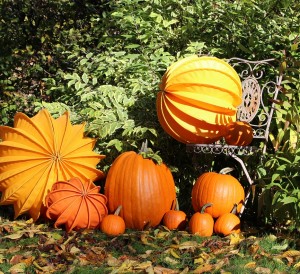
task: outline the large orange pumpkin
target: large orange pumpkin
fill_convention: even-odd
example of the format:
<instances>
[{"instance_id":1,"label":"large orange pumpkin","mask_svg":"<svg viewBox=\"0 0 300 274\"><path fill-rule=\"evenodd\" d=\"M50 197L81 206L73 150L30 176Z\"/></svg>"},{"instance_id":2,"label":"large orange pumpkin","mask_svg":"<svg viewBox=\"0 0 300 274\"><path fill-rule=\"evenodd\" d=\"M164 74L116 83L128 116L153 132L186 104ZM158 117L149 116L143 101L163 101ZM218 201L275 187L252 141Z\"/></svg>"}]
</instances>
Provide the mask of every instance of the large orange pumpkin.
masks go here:
<instances>
[{"instance_id":1,"label":"large orange pumpkin","mask_svg":"<svg viewBox=\"0 0 300 274\"><path fill-rule=\"evenodd\" d=\"M218 58L206 56L199 57L195 55L183 59L171 65L167 70L162 79L160 86L160 91L157 96L157 113L160 124L167 133L179 141L185 143L211 143L221 138L225 131L225 125L236 120L236 111L242 100L242 89L240 79L235 70L226 62Z\"/></svg>"},{"instance_id":2,"label":"large orange pumpkin","mask_svg":"<svg viewBox=\"0 0 300 274\"><path fill-rule=\"evenodd\" d=\"M116 158L111 166L107 175L104 192L108 199L108 206L109 212L114 212L120 204L123 207L120 215L124 220L127 228L141 230L146 226L156 227L161 222L165 213L174 207L176 198L175 185L172 174L169 169L164 163L158 164L151 159L143 158L143 156L133 151L129 151L123 153Z\"/></svg>"},{"instance_id":3,"label":"large orange pumpkin","mask_svg":"<svg viewBox=\"0 0 300 274\"><path fill-rule=\"evenodd\" d=\"M232 176L228 174L222 174L214 172L206 172L201 175L197 180L192 189L192 206L195 211L200 211L203 206L208 203L212 203L212 206L206 208L204 212L211 214L215 218L216 218L226 213L230 213L234 207L235 204L237 204L237 212L239 212L243 204L245 198L245 194L244 190L242 186L238 180Z\"/></svg>"}]
</instances>

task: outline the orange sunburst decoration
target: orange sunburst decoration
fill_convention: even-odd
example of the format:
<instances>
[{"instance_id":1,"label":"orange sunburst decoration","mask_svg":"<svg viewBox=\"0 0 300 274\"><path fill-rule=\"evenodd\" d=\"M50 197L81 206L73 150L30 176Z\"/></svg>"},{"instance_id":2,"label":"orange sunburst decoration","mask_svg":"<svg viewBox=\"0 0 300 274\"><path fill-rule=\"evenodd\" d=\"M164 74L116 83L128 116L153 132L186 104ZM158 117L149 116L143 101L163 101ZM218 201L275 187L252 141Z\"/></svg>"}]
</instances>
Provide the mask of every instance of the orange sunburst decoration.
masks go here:
<instances>
[{"instance_id":1,"label":"orange sunburst decoration","mask_svg":"<svg viewBox=\"0 0 300 274\"><path fill-rule=\"evenodd\" d=\"M71 125L68 111L55 120L46 109L42 109L38 114L31 118L22 113L17 113L14 118L14 127L0 126L0 157L0 190L2 193L0 205L14 204L15 217L27 212L30 214L33 220L37 220L45 203L45 198L55 182L60 181L68 180L73 177L77 177L82 180L94 180L103 178L105 174L101 171L96 169L96 165L106 156L93 152L95 139L84 137L84 130L85 124L75 125Z\"/></svg>"}]
</instances>

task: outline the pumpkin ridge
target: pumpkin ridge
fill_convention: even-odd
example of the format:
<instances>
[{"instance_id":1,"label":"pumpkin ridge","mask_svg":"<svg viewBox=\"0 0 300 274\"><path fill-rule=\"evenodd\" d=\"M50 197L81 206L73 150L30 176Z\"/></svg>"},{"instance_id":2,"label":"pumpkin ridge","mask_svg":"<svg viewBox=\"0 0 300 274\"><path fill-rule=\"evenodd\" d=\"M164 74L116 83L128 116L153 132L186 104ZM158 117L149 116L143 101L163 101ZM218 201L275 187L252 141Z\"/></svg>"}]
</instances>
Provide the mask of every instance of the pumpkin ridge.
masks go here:
<instances>
[{"instance_id":1,"label":"pumpkin ridge","mask_svg":"<svg viewBox=\"0 0 300 274\"><path fill-rule=\"evenodd\" d=\"M70 209L74 209L74 208L73 204L77 204L76 203L78 199L74 199L69 205L67 205L63 212L60 213L60 214L57 218L54 224L55 226L56 227L57 227L63 224L66 223L68 232L70 227L66 221L67 220L71 220L70 216L72 215L73 217L72 210ZM51 206L53 209L53 204L48 208L47 212L51 210ZM50 220L51 218L49 214L49 218L47 214L47 216ZM73 225L73 222L72 223Z\"/></svg>"}]
</instances>

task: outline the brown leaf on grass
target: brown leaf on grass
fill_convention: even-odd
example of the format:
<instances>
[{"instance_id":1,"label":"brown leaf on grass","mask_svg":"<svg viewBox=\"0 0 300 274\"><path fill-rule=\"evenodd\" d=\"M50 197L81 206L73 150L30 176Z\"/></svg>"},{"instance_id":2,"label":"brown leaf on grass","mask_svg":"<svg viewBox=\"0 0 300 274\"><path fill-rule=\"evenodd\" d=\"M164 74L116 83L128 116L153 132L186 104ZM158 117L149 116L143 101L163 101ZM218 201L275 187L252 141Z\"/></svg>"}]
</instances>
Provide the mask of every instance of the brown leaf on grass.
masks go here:
<instances>
[{"instance_id":1,"label":"brown leaf on grass","mask_svg":"<svg viewBox=\"0 0 300 274\"><path fill-rule=\"evenodd\" d=\"M201 265L195 269L192 273L195 273L200 274L206 272L211 272L213 269L213 265L209 264L204 264L202 265Z\"/></svg>"},{"instance_id":2,"label":"brown leaf on grass","mask_svg":"<svg viewBox=\"0 0 300 274\"><path fill-rule=\"evenodd\" d=\"M229 265L229 259L227 258L223 258L225 259L218 260L217 263L214 264L214 272L218 271L219 270L225 265Z\"/></svg>"},{"instance_id":3,"label":"brown leaf on grass","mask_svg":"<svg viewBox=\"0 0 300 274\"><path fill-rule=\"evenodd\" d=\"M185 274L189 273L189 269L187 266L184 270L179 273L180 274Z\"/></svg>"},{"instance_id":4,"label":"brown leaf on grass","mask_svg":"<svg viewBox=\"0 0 300 274\"><path fill-rule=\"evenodd\" d=\"M200 245L195 241L185 241L187 242L182 242L182 243L178 245L178 249L181 250L190 250L192 252L196 251L194 250Z\"/></svg>"},{"instance_id":5,"label":"brown leaf on grass","mask_svg":"<svg viewBox=\"0 0 300 274\"><path fill-rule=\"evenodd\" d=\"M251 245L248 247L248 252L252 255L256 254L258 251L260 247L259 245L259 241L258 240L256 241Z\"/></svg>"},{"instance_id":6,"label":"brown leaf on grass","mask_svg":"<svg viewBox=\"0 0 300 274\"><path fill-rule=\"evenodd\" d=\"M256 268L257 264L256 266L256 262L252 261L250 262L248 262L248 263L244 265L244 268L248 269L252 269Z\"/></svg>"},{"instance_id":7,"label":"brown leaf on grass","mask_svg":"<svg viewBox=\"0 0 300 274\"><path fill-rule=\"evenodd\" d=\"M22 261L23 257L22 255L18 254L13 256L12 257L9 262L10 262L10 264L14 265L20 263Z\"/></svg>"},{"instance_id":8,"label":"brown leaf on grass","mask_svg":"<svg viewBox=\"0 0 300 274\"><path fill-rule=\"evenodd\" d=\"M175 259L168 256L167 255L164 259L165 262L171 265L176 265L180 262L179 261Z\"/></svg>"},{"instance_id":9,"label":"brown leaf on grass","mask_svg":"<svg viewBox=\"0 0 300 274\"><path fill-rule=\"evenodd\" d=\"M300 256L300 251L298 250L289 250L287 251L286 251L280 256L284 258L287 257L295 257Z\"/></svg>"},{"instance_id":10,"label":"brown leaf on grass","mask_svg":"<svg viewBox=\"0 0 300 274\"><path fill-rule=\"evenodd\" d=\"M261 274L271 274L271 270L268 268L262 267L258 267L254 269L254 273Z\"/></svg>"},{"instance_id":11,"label":"brown leaf on grass","mask_svg":"<svg viewBox=\"0 0 300 274\"><path fill-rule=\"evenodd\" d=\"M152 238L146 233L142 233L140 238L142 243L145 245L146 245L150 246L154 248L158 248L160 247L154 244L149 242L148 239L148 238Z\"/></svg>"},{"instance_id":12,"label":"brown leaf on grass","mask_svg":"<svg viewBox=\"0 0 300 274\"><path fill-rule=\"evenodd\" d=\"M223 240L213 239L212 240L208 240L203 243L203 246L210 248L212 252L213 252L217 251L221 249L225 246L228 246L228 242Z\"/></svg>"},{"instance_id":13,"label":"brown leaf on grass","mask_svg":"<svg viewBox=\"0 0 300 274\"><path fill-rule=\"evenodd\" d=\"M300 261L298 262L297 263L293 265L293 268L300 270Z\"/></svg>"},{"instance_id":14,"label":"brown leaf on grass","mask_svg":"<svg viewBox=\"0 0 300 274\"><path fill-rule=\"evenodd\" d=\"M121 265L122 262L116 258L114 257L110 254L108 254L106 261L107 265L112 267L116 267Z\"/></svg>"},{"instance_id":15,"label":"brown leaf on grass","mask_svg":"<svg viewBox=\"0 0 300 274\"><path fill-rule=\"evenodd\" d=\"M228 236L230 240L230 245L237 245L242 241L245 239L242 233L233 233Z\"/></svg>"},{"instance_id":16,"label":"brown leaf on grass","mask_svg":"<svg viewBox=\"0 0 300 274\"><path fill-rule=\"evenodd\" d=\"M27 265L24 263L19 263L14 265L9 269L9 273L12 274L21 273L25 273L25 272Z\"/></svg>"},{"instance_id":17,"label":"brown leaf on grass","mask_svg":"<svg viewBox=\"0 0 300 274\"><path fill-rule=\"evenodd\" d=\"M138 263L135 265L134 265L133 269L135 270L139 270L139 271L148 269L148 268L152 267L152 262L150 261L146 261L144 262Z\"/></svg>"},{"instance_id":18,"label":"brown leaf on grass","mask_svg":"<svg viewBox=\"0 0 300 274\"><path fill-rule=\"evenodd\" d=\"M160 266L155 266L154 269L154 273L157 274L177 274L178 272L178 271L171 269Z\"/></svg>"},{"instance_id":19,"label":"brown leaf on grass","mask_svg":"<svg viewBox=\"0 0 300 274\"><path fill-rule=\"evenodd\" d=\"M118 267L111 271L111 274L124 273L131 272L134 266L138 264L138 262L134 260L130 260L128 259L126 260Z\"/></svg>"}]
</instances>

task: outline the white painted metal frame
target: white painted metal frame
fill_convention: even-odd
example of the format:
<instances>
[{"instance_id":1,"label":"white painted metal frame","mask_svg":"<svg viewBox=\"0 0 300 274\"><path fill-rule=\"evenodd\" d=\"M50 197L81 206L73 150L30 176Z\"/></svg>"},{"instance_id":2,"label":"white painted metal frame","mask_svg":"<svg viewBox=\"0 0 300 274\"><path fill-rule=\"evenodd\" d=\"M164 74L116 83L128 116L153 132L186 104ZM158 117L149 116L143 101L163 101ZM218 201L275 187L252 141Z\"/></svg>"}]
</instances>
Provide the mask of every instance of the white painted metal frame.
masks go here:
<instances>
[{"instance_id":1,"label":"white painted metal frame","mask_svg":"<svg viewBox=\"0 0 300 274\"><path fill-rule=\"evenodd\" d=\"M241 79L243 94L242 103L239 107L237 113L237 120L241 121L245 121L249 123L253 129L253 140L259 140L260 146L250 144L249 146L236 146L228 145L222 140L212 144L187 144L187 152L199 154L201 153L218 155L219 154L224 154L229 156L236 160L241 166L244 173L250 186L254 183L248 171L247 166L243 159L247 155L255 156L258 152L263 155L266 151L271 121L273 116L276 102L280 88L282 79L282 75L277 75L274 79L270 79L269 75L274 73L277 69L273 67L274 59L255 61L251 61L238 58L231 58L227 62L232 65L238 73ZM246 195L245 201L240 213L241 216L251 193L250 188Z\"/></svg>"}]
</instances>

